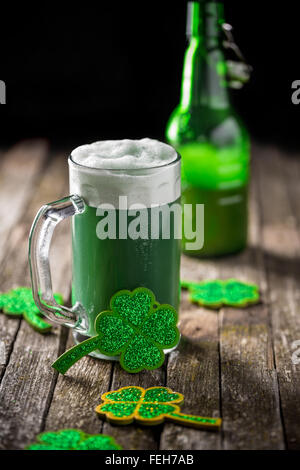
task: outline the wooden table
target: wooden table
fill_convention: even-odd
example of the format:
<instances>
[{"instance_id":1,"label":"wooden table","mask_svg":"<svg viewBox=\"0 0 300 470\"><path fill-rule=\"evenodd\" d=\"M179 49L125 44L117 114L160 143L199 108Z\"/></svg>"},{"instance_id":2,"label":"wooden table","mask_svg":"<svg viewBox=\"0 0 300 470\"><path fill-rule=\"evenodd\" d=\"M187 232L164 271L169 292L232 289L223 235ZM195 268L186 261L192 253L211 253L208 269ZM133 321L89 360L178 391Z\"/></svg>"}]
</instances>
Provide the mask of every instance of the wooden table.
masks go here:
<instances>
[{"instance_id":1,"label":"wooden table","mask_svg":"<svg viewBox=\"0 0 300 470\"><path fill-rule=\"evenodd\" d=\"M263 303L247 309L224 308L218 312L190 304L183 292L180 316L181 342L179 348L170 355L161 369L134 375L127 374L117 364L86 357L73 366L66 376L59 376L50 365L72 342L70 332L64 328L54 327L51 334L43 336L31 329L26 322L0 315L0 449L20 449L33 440L38 433L44 430L58 430L64 428L78 428L90 433L104 433L112 435L127 449L300 449L300 365L295 341L300 340L300 240L299 235L300 213L300 159L283 154L278 149L255 146L253 150L252 181L251 187L249 249L238 255L217 260L203 261L182 257L182 278L192 280L236 277L260 285ZM50 152L45 141L22 142L2 155L0 170L0 292L21 285L30 285L27 257L28 235L33 218L41 205L68 194L67 153ZM166 385L185 395L184 412L223 417L223 427L221 433L211 433L168 424L152 428L143 428L135 425L119 428L99 421L94 412L102 393L127 385L153 386ZM61 291L67 300L70 295L70 243L69 224L65 222L56 234L52 255L55 289Z\"/></svg>"}]
</instances>

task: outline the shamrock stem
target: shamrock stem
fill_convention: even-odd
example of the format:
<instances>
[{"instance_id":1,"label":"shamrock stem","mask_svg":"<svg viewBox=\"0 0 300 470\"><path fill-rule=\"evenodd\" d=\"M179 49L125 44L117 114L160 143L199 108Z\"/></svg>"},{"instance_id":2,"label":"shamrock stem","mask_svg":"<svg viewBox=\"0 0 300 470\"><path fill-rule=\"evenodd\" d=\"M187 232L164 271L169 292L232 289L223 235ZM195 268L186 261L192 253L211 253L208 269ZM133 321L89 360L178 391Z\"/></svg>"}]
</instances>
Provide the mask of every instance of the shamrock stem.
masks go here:
<instances>
[{"instance_id":1,"label":"shamrock stem","mask_svg":"<svg viewBox=\"0 0 300 470\"><path fill-rule=\"evenodd\" d=\"M79 360L86 355L97 349L98 349L100 340L99 336L94 336L76 345L67 351L58 358L51 366L60 373L65 374L69 369L73 365Z\"/></svg>"},{"instance_id":2,"label":"shamrock stem","mask_svg":"<svg viewBox=\"0 0 300 470\"><path fill-rule=\"evenodd\" d=\"M197 416L174 412L169 414L167 418L172 422L181 423L187 426L205 429L206 430L211 430L215 431L220 430L222 420L219 418L210 418Z\"/></svg>"}]
</instances>

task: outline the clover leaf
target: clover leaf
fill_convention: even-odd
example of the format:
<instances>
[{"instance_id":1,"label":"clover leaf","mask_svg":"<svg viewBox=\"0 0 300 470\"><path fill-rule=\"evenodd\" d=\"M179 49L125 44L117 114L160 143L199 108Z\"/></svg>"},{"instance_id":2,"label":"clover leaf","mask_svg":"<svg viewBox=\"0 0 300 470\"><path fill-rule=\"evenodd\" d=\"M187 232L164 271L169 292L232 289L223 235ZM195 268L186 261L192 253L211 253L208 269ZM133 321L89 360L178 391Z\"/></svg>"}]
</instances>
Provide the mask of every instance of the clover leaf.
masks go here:
<instances>
[{"instance_id":1,"label":"clover leaf","mask_svg":"<svg viewBox=\"0 0 300 470\"><path fill-rule=\"evenodd\" d=\"M15 316L22 316L32 328L41 333L47 333L52 327L50 324L43 320L42 315L34 301L31 289L26 287L17 287L19 288L13 289L6 293L0 294L0 308L6 315ZM59 294L54 294L54 297L57 303L62 304L63 302L63 297Z\"/></svg>"},{"instance_id":2,"label":"clover leaf","mask_svg":"<svg viewBox=\"0 0 300 470\"><path fill-rule=\"evenodd\" d=\"M154 294L147 288L138 288L133 291L121 290L112 297L110 303L110 310L101 313L96 317L95 326L97 335L83 342L66 352L52 366L61 373L65 373L75 362L85 355L96 350L107 356L120 356L120 364L127 372L136 373L144 369L150 370L160 367L164 360L164 350L174 347L179 342L179 332L177 326L178 316L176 311L172 306L165 304L160 305L155 299Z\"/></svg>"},{"instance_id":3,"label":"clover leaf","mask_svg":"<svg viewBox=\"0 0 300 470\"><path fill-rule=\"evenodd\" d=\"M151 387L147 389L136 386L128 386L112 392L107 392L100 397L104 402L96 407L96 413L102 418L107 418L108 421L115 424L124 425L129 424L135 421L141 424L148 425L156 425L161 423L165 420L171 421L182 425L213 430L218 430L221 426L221 418L209 418L181 413L179 405L183 402L184 398L182 394L173 391L166 387Z\"/></svg>"},{"instance_id":4,"label":"clover leaf","mask_svg":"<svg viewBox=\"0 0 300 470\"><path fill-rule=\"evenodd\" d=\"M258 303L260 298L259 293L259 288L255 285L242 282L235 279L230 279L228 280L212 280L200 282L199 283L184 281L181 282L181 286L189 290L189 298L191 302L200 304L200 305L212 308L219 308L223 306L240 307L245 307L251 304Z\"/></svg>"},{"instance_id":5,"label":"clover leaf","mask_svg":"<svg viewBox=\"0 0 300 470\"><path fill-rule=\"evenodd\" d=\"M102 397L103 403L96 408L96 412L100 415L107 417L109 421L116 422L120 424L129 424L135 420L142 423L150 419L152 424L159 424L164 418L166 414L180 411L179 407L174 404L183 402L183 397L181 394L172 392L171 390L164 387L153 387L145 390L142 387L133 386L129 387L125 387L115 392L107 392Z\"/></svg>"},{"instance_id":6,"label":"clover leaf","mask_svg":"<svg viewBox=\"0 0 300 470\"><path fill-rule=\"evenodd\" d=\"M26 449L29 450L118 450L122 449L116 442L114 438L110 436L100 434L98 435L91 435L75 429L66 429L55 432L46 432L39 434L36 438L37 442L29 445Z\"/></svg>"}]
</instances>

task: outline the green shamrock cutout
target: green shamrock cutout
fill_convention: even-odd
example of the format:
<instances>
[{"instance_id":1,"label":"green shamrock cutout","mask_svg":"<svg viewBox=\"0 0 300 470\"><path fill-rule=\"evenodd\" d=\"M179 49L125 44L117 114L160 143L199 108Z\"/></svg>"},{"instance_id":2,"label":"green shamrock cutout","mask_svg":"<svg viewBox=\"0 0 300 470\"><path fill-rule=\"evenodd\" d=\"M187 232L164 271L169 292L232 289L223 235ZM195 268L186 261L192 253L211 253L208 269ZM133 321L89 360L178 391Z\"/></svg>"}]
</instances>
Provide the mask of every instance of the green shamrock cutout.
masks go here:
<instances>
[{"instance_id":1,"label":"green shamrock cutout","mask_svg":"<svg viewBox=\"0 0 300 470\"><path fill-rule=\"evenodd\" d=\"M37 443L33 443L26 447L27 450L119 450L123 448L118 445L113 437L106 435L99 434L97 435L91 435L75 429L66 429L55 432L45 432L40 434L36 437Z\"/></svg>"},{"instance_id":2,"label":"green shamrock cutout","mask_svg":"<svg viewBox=\"0 0 300 470\"><path fill-rule=\"evenodd\" d=\"M104 402L96 407L96 413L102 418L107 418L110 423L121 425L125 425L130 424L134 421L144 425L157 425L166 420L186 426L206 429L207 430L218 430L221 426L221 418L209 418L181 413L179 405L183 403L184 398L182 394L173 391L166 387L153 387L145 389L137 386L128 386L112 392L107 392L100 397Z\"/></svg>"},{"instance_id":3,"label":"green shamrock cutout","mask_svg":"<svg viewBox=\"0 0 300 470\"><path fill-rule=\"evenodd\" d=\"M100 313L95 320L95 328L98 335L84 341L67 351L55 361L52 367L63 374L76 362L84 356L96 350L107 356L120 356L120 364L127 372L136 373L144 369L150 370L159 368L164 361L164 350L176 346L179 340L179 332L177 326L178 316L176 310L171 306L167 304L160 305L155 299L154 295L149 289L140 287L131 292L127 290L122 290L118 292L111 298L110 305L111 310Z\"/></svg>"},{"instance_id":4,"label":"green shamrock cutout","mask_svg":"<svg viewBox=\"0 0 300 470\"><path fill-rule=\"evenodd\" d=\"M6 315L18 317L22 316L32 328L41 333L47 333L52 327L50 324L43 320L42 315L34 301L31 288L25 287L17 287L19 288L13 289L6 293L0 294L0 308ZM59 294L54 294L54 297L57 303L62 304L63 302L63 297Z\"/></svg>"},{"instance_id":5,"label":"green shamrock cutout","mask_svg":"<svg viewBox=\"0 0 300 470\"><path fill-rule=\"evenodd\" d=\"M191 302L199 304L203 306L217 309L223 306L240 307L240 308L248 306L248 305L258 303L260 299L259 290L257 286L253 284L244 283L235 279L224 280L218 280L205 281L197 283L185 281L181 281L181 287L189 290L189 298Z\"/></svg>"}]
</instances>

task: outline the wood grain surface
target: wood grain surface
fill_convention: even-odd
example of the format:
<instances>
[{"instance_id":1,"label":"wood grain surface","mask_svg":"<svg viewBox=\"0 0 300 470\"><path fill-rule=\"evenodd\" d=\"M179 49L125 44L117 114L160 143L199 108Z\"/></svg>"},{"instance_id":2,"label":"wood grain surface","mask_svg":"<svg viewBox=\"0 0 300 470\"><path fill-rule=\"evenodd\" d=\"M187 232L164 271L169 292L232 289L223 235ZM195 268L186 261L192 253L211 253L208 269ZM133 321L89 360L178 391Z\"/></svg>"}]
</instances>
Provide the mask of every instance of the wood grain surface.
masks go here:
<instances>
[{"instance_id":1,"label":"wood grain surface","mask_svg":"<svg viewBox=\"0 0 300 470\"><path fill-rule=\"evenodd\" d=\"M187 291L182 292L180 315L181 343L168 357L159 370L128 375L117 363L85 357L70 369L66 376L59 376L50 366L58 355L73 344L71 331L55 326L49 334L43 336L31 329L25 321L0 315L0 449L23 449L40 431L78 428L90 433L104 432L113 436L126 449L300 449L300 355L297 351L300 347L300 159L283 153L275 148L255 145L253 149L249 220L249 244L247 250L234 256L212 260L201 260L182 256L182 279L195 280L236 278L260 285L262 303L245 309L226 308L211 310L189 303ZM21 143L0 155L0 291L4 292L13 287L30 284L27 256L29 230L39 206L68 194L67 152L50 154L46 141L30 141ZM98 419L94 411L103 393L127 385L153 386L164 385L184 394L183 412L223 418L222 432L214 433L191 429L169 423L151 428L138 426L116 427ZM69 223L64 222L55 235L51 259L55 290L62 292L66 301L70 298L71 264Z\"/></svg>"}]
</instances>

